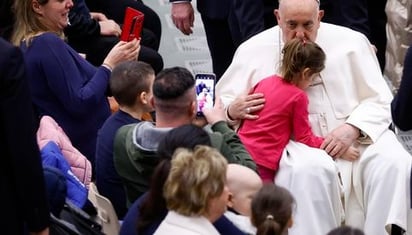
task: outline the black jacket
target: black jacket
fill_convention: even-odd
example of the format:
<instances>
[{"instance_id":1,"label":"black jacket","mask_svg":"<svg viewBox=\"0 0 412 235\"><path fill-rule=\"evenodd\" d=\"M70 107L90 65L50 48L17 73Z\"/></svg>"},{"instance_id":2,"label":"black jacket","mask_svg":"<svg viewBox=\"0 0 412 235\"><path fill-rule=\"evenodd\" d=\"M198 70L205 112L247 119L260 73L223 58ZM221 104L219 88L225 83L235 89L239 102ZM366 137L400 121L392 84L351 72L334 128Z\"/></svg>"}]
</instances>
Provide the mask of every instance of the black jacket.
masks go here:
<instances>
[{"instance_id":1,"label":"black jacket","mask_svg":"<svg viewBox=\"0 0 412 235\"><path fill-rule=\"evenodd\" d=\"M6 40L10 40L11 35L14 22L14 15L11 9L13 2L13 0L3 0L1 1L0 2L0 37L2 37L6 39Z\"/></svg>"},{"instance_id":2,"label":"black jacket","mask_svg":"<svg viewBox=\"0 0 412 235\"><path fill-rule=\"evenodd\" d=\"M411 45L407 51L405 58L402 77L399 89L392 102L391 105L392 116L394 124L400 129L404 131L412 130L412 69L412 47Z\"/></svg>"},{"instance_id":3,"label":"black jacket","mask_svg":"<svg viewBox=\"0 0 412 235\"><path fill-rule=\"evenodd\" d=\"M74 4L72 8L69 13L69 20L70 24L66 27L64 31L69 40L72 38L82 38L86 41L89 36L95 37L100 35L100 26L97 20L91 18L90 11L87 6L84 0L74 0L73 2Z\"/></svg>"},{"instance_id":4,"label":"black jacket","mask_svg":"<svg viewBox=\"0 0 412 235\"><path fill-rule=\"evenodd\" d=\"M13 46L4 40L0 38L0 134L3 138L0 142L1 155L0 174L0 184L1 204L2 212L6 219L0 220L0 226L2 230L2 234L14 234L18 235L23 234L25 224L30 231L40 231L47 227L49 223L49 214L45 191L45 186L39 150L37 145L35 136L36 126L33 115L33 112L28 83L25 72L25 67L22 54L19 48Z\"/></svg>"}]
</instances>

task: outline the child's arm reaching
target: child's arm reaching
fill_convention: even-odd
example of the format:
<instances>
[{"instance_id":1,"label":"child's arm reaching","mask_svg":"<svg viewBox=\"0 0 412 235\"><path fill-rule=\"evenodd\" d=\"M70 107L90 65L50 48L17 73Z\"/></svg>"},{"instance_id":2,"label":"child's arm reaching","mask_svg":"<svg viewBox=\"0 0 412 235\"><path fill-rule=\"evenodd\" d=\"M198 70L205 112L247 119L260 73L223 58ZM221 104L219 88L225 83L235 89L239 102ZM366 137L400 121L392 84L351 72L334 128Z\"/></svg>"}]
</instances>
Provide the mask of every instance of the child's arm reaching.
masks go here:
<instances>
[{"instance_id":1,"label":"child's arm reaching","mask_svg":"<svg viewBox=\"0 0 412 235\"><path fill-rule=\"evenodd\" d=\"M348 148L348 150L339 158L349 161L354 161L358 159L360 155L360 153L358 149L352 146Z\"/></svg>"}]
</instances>

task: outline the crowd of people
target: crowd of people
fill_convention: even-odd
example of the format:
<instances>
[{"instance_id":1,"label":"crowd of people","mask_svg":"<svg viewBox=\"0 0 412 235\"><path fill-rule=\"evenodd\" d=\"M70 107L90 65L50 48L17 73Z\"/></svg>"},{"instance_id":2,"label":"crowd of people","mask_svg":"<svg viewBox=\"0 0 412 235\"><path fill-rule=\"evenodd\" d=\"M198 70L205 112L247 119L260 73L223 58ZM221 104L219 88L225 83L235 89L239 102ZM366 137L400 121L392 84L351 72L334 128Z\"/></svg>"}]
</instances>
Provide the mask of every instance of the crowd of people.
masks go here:
<instances>
[{"instance_id":1,"label":"crowd of people","mask_svg":"<svg viewBox=\"0 0 412 235\"><path fill-rule=\"evenodd\" d=\"M184 67L163 68L163 59L158 51L162 32L158 15L140 0L103 1L87 0L6 0L0 6L0 15L6 19L0 29L0 38L1 120L0 129L4 137L5 162L2 168L2 193L7 201L6 212L9 219L1 222L6 234L56 234L55 222L61 208L56 208L56 194L50 193L48 170L69 169L62 174L74 179L89 169L73 170L91 165L91 180L95 182L100 194L109 200L122 223L119 234L215 234L302 235L368 234L385 235L412 234L412 157L398 140L395 130L412 131L412 46L406 51L399 89L394 95L383 74L385 61L382 51L386 42L380 35L382 23L375 18L383 14L368 1L349 1L345 2L312 0L246 1L234 0L198 1L197 5L204 24L214 72L218 81L212 98L207 88L197 84L192 73ZM141 37L126 42L119 39L125 7L132 7L146 14ZM192 33L194 11L190 1L170 0L172 22L186 36ZM58 160L47 161L38 130L44 117L52 122L59 135L53 149L50 154L64 156ZM77 208L87 213L95 213L95 208L84 196ZM89 183L79 179L74 186L87 193ZM73 196L73 185L68 182L63 194ZM379 1L379 10L383 7L385 1ZM204 104L214 99L214 106ZM201 108L203 117L196 115Z\"/></svg>"}]
</instances>

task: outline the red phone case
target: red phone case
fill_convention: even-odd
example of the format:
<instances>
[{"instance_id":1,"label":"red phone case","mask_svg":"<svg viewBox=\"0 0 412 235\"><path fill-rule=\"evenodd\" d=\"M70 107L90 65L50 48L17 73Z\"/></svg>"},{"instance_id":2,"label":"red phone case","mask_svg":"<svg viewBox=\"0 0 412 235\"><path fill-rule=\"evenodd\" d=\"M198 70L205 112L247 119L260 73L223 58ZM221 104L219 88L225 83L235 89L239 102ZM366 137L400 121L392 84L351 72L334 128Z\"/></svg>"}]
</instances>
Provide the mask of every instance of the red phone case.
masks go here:
<instances>
[{"instance_id":1,"label":"red phone case","mask_svg":"<svg viewBox=\"0 0 412 235\"><path fill-rule=\"evenodd\" d=\"M130 41L134 39L135 38L139 39L142 29L143 25L144 15L143 13L133 8L129 7L127 7L125 13L124 24L123 22L122 32L120 38L120 40L125 41Z\"/></svg>"}]
</instances>

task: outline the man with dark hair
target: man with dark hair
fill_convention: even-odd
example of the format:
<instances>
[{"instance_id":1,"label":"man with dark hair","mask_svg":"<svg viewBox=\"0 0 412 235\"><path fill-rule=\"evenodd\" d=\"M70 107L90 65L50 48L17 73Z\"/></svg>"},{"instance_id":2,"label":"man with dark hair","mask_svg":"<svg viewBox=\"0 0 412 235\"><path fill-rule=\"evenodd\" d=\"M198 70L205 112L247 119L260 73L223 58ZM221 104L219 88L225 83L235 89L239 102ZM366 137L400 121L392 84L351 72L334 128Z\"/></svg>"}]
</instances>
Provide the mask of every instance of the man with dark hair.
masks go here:
<instances>
[{"instance_id":1,"label":"man with dark hair","mask_svg":"<svg viewBox=\"0 0 412 235\"><path fill-rule=\"evenodd\" d=\"M193 76L187 69L179 67L175 67L166 69L159 73L155 79L153 86L153 95L152 103L156 112L156 123L148 122L142 122L135 124L127 125L119 129L116 135L114 143L114 161L116 169L120 176L126 189L127 199L129 205L145 192L147 191L150 178L156 165L158 164L159 160L156 156L156 152L160 141L172 128L192 123L196 116L197 110L195 83ZM223 108L218 101L214 108L208 110L204 109L204 114L213 131L210 134L212 145L222 153L230 163L236 163L244 165L254 170L256 167L253 161L236 134L225 122L225 114Z\"/></svg>"},{"instance_id":2,"label":"man with dark hair","mask_svg":"<svg viewBox=\"0 0 412 235\"><path fill-rule=\"evenodd\" d=\"M126 198L124 189L120 177L115 169L113 159L113 141L117 130L124 125L133 123L137 123L141 121L144 113L154 111L150 102L152 95L152 87L155 76L153 68L147 63L135 61L128 61L118 65L113 69L110 80L110 87L114 98L119 105L119 110L112 114L104 123L98 133L96 147L96 185L100 194L108 198L112 203L119 219L122 219L127 210L126 205Z\"/></svg>"}]
</instances>

